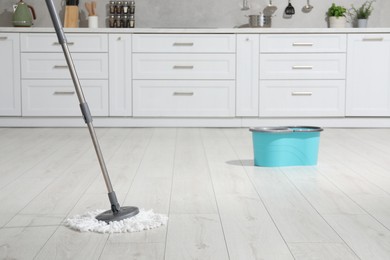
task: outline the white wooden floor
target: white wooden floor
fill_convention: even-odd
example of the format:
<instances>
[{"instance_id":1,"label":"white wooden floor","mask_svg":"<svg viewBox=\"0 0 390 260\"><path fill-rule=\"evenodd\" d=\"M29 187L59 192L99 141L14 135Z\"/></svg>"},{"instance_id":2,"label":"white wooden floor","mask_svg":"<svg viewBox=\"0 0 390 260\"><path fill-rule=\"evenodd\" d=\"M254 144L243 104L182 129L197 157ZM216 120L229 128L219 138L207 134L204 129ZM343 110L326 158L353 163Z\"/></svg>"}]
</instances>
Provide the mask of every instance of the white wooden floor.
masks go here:
<instances>
[{"instance_id":1,"label":"white wooden floor","mask_svg":"<svg viewBox=\"0 0 390 260\"><path fill-rule=\"evenodd\" d=\"M127 128L96 129L116 193L123 205L133 205L169 215L169 225L156 229L138 233L114 234L78 233L63 226L62 221L67 217L94 209L108 209L109 205L105 187L87 129L83 128L57 129L33 128L29 129L5 128L0 130L0 259L168 259L209 259L213 260L234 259L240 260L259 259L365 259L369 260L390 259L390 129L326 129L321 134L319 164L315 167L262 168L253 166L251 134L247 129L160 128Z\"/></svg>"}]
</instances>

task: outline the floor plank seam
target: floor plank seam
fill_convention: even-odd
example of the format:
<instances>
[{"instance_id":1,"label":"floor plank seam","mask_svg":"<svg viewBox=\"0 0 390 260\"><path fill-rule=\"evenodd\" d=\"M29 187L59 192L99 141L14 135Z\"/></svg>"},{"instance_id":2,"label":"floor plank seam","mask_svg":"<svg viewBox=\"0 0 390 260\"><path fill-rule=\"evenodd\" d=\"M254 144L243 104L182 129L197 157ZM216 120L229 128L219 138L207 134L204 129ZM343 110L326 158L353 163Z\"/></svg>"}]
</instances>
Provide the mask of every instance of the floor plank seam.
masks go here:
<instances>
[{"instance_id":1,"label":"floor plank seam","mask_svg":"<svg viewBox=\"0 0 390 260\"><path fill-rule=\"evenodd\" d=\"M215 203L217 210L220 225L224 239L225 246L228 258L229 259L231 259L228 245L226 237L226 233L224 229L222 220L218 203L217 196L216 192L215 191L214 181L211 172L210 163L207 155L206 148L204 142L204 137L201 130L200 131L200 136L202 144L203 151L206 161L207 165L207 169L213 192Z\"/></svg>"},{"instance_id":2,"label":"floor plank seam","mask_svg":"<svg viewBox=\"0 0 390 260\"><path fill-rule=\"evenodd\" d=\"M282 174L285 176L288 181L295 189L301 196L310 206L318 215L334 232L343 242L355 255L355 256L359 256L358 255L343 238L335 229L324 217L310 201L301 191L289 177L282 168L281 170Z\"/></svg>"}]
</instances>

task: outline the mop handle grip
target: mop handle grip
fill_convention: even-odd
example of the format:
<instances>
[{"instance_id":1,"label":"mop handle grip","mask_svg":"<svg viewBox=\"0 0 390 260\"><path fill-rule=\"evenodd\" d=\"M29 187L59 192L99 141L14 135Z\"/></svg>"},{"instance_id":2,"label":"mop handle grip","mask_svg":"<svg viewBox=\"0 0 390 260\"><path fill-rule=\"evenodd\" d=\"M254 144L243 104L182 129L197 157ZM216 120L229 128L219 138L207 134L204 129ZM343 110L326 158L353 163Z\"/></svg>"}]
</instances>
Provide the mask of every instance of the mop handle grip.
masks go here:
<instances>
[{"instance_id":1,"label":"mop handle grip","mask_svg":"<svg viewBox=\"0 0 390 260\"><path fill-rule=\"evenodd\" d=\"M59 17L57 13L54 5L53 0L46 0L46 4L48 8L53 24L58 38L59 43L62 44L67 42L63 29L61 25Z\"/></svg>"}]
</instances>

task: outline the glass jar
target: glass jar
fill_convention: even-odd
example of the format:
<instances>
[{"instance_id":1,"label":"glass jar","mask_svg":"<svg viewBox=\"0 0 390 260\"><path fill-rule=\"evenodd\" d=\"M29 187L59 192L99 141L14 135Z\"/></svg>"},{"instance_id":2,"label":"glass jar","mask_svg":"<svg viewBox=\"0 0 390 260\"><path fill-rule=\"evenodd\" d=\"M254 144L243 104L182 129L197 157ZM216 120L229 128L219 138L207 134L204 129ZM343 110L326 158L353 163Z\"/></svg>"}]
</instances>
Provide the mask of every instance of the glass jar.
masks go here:
<instances>
[{"instance_id":1,"label":"glass jar","mask_svg":"<svg viewBox=\"0 0 390 260\"><path fill-rule=\"evenodd\" d=\"M116 5L115 1L109 1L109 14L115 14L116 12L116 10L115 5Z\"/></svg>"},{"instance_id":2,"label":"glass jar","mask_svg":"<svg viewBox=\"0 0 390 260\"><path fill-rule=\"evenodd\" d=\"M116 20L114 15L110 15L108 20L109 28L115 28L116 26L115 20L116 22Z\"/></svg>"},{"instance_id":3,"label":"glass jar","mask_svg":"<svg viewBox=\"0 0 390 260\"><path fill-rule=\"evenodd\" d=\"M117 1L119 2L116 2L116 14L121 14L123 10L123 5L121 1Z\"/></svg>"},{"instance_id":4,"label":"glass jar","mask_svg":"<svg viewBox=\"0 0 390 260\"><path fill-rule=\"evenodd\" d=\"M114 27L119 28L121 27L121 16L119 15L117 15L115 19L116 23L116 26Z\"/></svg>"},{"instance_id":5,"label":"glass jar","mask_svg":"<svg viewBox=\"0 0 390 260\"><path fill-rule=\"evenodd\" d=\"M135 2L134 1L130 1L129 8L129 13L131 14L135 14Z\"/></svg>"},{"instance_id":6,"label":"glass jar","mask_svg":"<svg viewBox=\"0 0 390 260\"><path fill-rule=\"evenodd\" d=\"M129 28L134 28L135 26L135 19L134 14L131 14L129 17Z\"/></svg>"},{"instance_id":7,"label":"glass jar","mask_svg":"<svg viewBox=\"0 0 390 260\"><path fill-rule=\"evenodd\" d=\"M129 12L129 3L130 2L126 1L124 2L123 3L123 14L128 14Z\"/></svg>"}]
</instances>

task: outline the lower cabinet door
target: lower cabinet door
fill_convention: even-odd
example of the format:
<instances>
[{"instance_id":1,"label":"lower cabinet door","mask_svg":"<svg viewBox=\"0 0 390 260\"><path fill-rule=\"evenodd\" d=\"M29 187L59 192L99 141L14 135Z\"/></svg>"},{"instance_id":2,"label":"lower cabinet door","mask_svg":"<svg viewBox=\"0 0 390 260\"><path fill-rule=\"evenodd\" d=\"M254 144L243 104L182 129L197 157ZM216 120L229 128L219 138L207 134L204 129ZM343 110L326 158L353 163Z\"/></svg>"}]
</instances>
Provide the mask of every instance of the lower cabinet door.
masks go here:
<instances>
[{"instance_id":1,"label":"lower cabinet door","mask_svg":"<svg viewBox=\"0 0 390 260\"><path fill-rule=\"evenodd\" d=\"M235 114L235 82L232 80L199 81L175 80L133 80L133 116L138 117L233 117Z\"/></svg>"},{"instance_id":2,"label":"lower cabinet door","mask_svg":"<svg viewBox=\"0 0 390 260\"><path fill-rule=\"evenodd\" d=\"M265 117L332 117L345 116L345 80L260 80L259 109L259 115Z\"/></svg>"},{"instance_id":3,"label":"lower cabinet door","mask_svg":"<svg viewBox=\"0 0 390 260\"><path fill-rule=\"evenodd\" d=\"M22 80L22 116L81 116L78 98L71 80ZM80 81L83 91L91 112L92 116L108 116L108 80L83 80Z\"/></svg>"}]
</instances>

